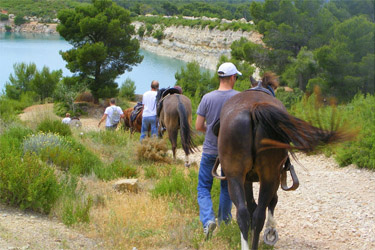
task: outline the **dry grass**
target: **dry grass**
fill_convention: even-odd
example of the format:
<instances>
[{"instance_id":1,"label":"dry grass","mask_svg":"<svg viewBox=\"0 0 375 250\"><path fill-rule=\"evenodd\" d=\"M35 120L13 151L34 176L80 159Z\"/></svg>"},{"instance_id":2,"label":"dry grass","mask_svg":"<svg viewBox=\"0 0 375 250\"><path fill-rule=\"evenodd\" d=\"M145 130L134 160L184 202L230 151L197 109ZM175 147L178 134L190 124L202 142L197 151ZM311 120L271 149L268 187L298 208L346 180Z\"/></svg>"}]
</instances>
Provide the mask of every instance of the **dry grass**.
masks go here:
<instances>
[{"instance_id":1,"label":"dry grass","mask_svg":"<svg viewBox=\"0 0 375 250\"><path fill-rule=\"evenodd\" d=\"M52 120L54 120L61 119L53 113L53 105L52 103L50 104L34 105L29 107L24 110L24 113L20 114L20 119L25 122L26 125L32 129L35 130L40 122L47 119Z\"/></svg>"},{"instance_id":2,"label":"dry grass","mask_svg":"<svg viewBox=\"0 0 375 250\"><path fill-rule=\"evenodd\" d=\"M152 198L147 192L140 192L136 194L130 193L119 193L103 188L106 190L105 197L105 206L97 206L91 210L91 219L89 234L95 238L100 238L104 240L106 246L110 249L131 249L134 247L141 249L169 248L174 249L179 245L189 245L188 238L186 238L184 233L187 227L186 222L194 218L195 215L191 213L177 213L174 209L169 207L168 201L160 198L156 199ZM98 182L90 184L98 187L102 185L110 185L104 183L100 185ZM89 190L95 190L95 188L90 187Z\"/></svg>"},{"instance_id":3,"label":"dry grass","mask_svg":"<svg viewBox=\"0 0 375 250\"><path fill-rule=\"evenodd\" d=\"M157 162L164 162L169 163L172 161L171 160L167 153L168 151L167 145L168 145L165 139L160 140L160 139L153 137L149 138L145 138L136 148L136 155L137 159L142 161L143 160Z\"/></svg>"}]
</instances>

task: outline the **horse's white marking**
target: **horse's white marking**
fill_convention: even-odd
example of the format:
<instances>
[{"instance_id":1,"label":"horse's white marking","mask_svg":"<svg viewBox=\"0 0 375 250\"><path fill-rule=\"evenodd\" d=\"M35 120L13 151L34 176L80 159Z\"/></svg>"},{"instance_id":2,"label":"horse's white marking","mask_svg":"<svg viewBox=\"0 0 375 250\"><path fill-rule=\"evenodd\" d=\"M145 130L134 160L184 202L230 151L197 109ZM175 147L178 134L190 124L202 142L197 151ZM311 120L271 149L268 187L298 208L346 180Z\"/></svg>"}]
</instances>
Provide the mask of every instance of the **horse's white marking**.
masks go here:
<instances>
[{"instance_id":1,"label":"horse's white marking","mask_svg":"<svg viewBox=\"0 0 375 250\"><path fill-rule=\"evenodd\" d=\"M185 155L185 166L190 166L189 159L189 155Z\"/></svg>"},{"instance_id":2,"label":"horse's white marking","mask_svg":"<svg viewBox=\"0 0 375 250\"><path fill-rule=\"evenodd\" d=\"M241 235L241 250L249 250L249 246L248 243L244 238L242 232Z\"/></svg>"},{"instance_id":3,"label":"horse's white marking","mask_svg":"<svg viewBox=\"0 0 375 250\"><path fill-rule=\"evenodd\" d=\"M276 221L273 216L270 210L268 210L268 214L267 219L266 228L276 228L276 223L277 225Z\"/></svg>"}]
</instances>

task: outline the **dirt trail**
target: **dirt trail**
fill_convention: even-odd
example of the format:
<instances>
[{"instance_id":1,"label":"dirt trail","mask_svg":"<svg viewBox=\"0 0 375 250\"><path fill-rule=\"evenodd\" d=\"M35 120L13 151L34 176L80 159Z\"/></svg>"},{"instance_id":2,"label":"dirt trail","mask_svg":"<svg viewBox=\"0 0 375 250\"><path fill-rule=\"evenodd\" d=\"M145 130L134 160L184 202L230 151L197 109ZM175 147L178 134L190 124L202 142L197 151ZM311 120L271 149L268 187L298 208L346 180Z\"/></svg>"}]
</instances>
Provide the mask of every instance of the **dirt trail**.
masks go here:
<instances>
[{"instance_id":1,"label":"dirt trail","mask_svg":"<svg viewBox=\"0 0 375 250\"><path fill-rule=\"evenodd\" d=\"M360 249L367 250L375 248L375 172L350 166L343 168L339 167L333 158L328 158L322 155L307 156L303 154L296 154L301 165L292 160L301 184L297 190L288 192L278 189L279 200L275 210L275 216L279 239L274 249L296 250L307 249L333 249L342 250ZM190 158L199 164L200 153L197 153ZM254 183L255 198L258 194L259 185ZM177 156L183 159L183 152L179 151Z\"/></svg>"},{"instance_id":2,"label":"dirt trail","mask_svg":"<svg viewBox=\"0 0 375 250\"><path fill-rule=\"evenodd\" d=\"M296 191L288 192L279 190L279 201L275 211L279 240L274 249L363 249L375 249L375 172L362 169L358 169L353 166L339 168L332 158L328 158L322 155L308 156L298 153L298 158L302 166L293 162L300 181L300 186ZM101 243L96 242L52 219L36 214L21 212L20 210L0 205L0 249L59 249L63 248L80 249L102 249ZM81 119L84 129L97 129L98 118ZM25 114L21 115L23 119L33 111L44 107L39 106L27 109ZM191 161L199 163L200 157L200 152L191 156ZM180 150L177 156L183 158L183 154ZM254 190L257 194L257 184ZM51 110L52 106L46 106Z\"/></svg>"}]
</instances>

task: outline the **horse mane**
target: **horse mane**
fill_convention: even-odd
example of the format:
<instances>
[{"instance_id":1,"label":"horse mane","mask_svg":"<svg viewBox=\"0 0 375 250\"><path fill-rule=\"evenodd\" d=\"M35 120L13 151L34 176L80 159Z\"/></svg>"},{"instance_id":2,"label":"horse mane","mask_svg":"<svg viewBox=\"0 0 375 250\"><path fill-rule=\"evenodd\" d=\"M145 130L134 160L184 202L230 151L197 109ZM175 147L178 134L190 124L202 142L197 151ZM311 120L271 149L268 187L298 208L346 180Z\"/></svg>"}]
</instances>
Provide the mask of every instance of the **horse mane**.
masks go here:
<instances>
[{"instance_id":1,"label":"horse mane","mask_svg":"<svg viewBox=\"0 0 375 250\"><path fill-rule=\"evenodd\" d=\"M265 72L261 80L262 87L267 89L268 85L269 86L274 90L276 90L279 85L279 77L275 74L272 72L268 71L266 72ZM250 75L250 80L252 87L256 87L258 85L258 81L257 81L251 76Z\"/></svg>"},{"instance_id":2,"label":"horse mane","mask_svg":"<svg viewBox=\"0 0 375 250\"><path fill-rule=\"evenodd\" d=\"M269 72L265 72L262 79L262 86L265 88L267 88L267 86L271 86L275 91L278 88L279 84L279 77L275 74L273 72L267 71Z\"/></svg>"}]
</instances>

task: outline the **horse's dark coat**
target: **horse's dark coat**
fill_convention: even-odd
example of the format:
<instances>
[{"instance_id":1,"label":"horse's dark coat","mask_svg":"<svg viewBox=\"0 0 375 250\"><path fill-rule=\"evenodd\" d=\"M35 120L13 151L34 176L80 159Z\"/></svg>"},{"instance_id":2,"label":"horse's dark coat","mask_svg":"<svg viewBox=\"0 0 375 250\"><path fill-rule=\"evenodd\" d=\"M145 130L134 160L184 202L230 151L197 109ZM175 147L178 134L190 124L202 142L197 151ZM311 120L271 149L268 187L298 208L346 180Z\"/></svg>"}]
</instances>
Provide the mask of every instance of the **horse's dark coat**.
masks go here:
<instances>
[{"instance_id":1,"label":"horse's dark coat","mask_svg":"<svg viewBox=\"0 0 375 250\"><path fill-rule=\"evenodd\" d=\"M237 209L237 221L244 239L248 241L248 234L250 227L252 232L252 249L258 249L259 235L264 225L266 207L273 214L278 199L277 192L280 182L280 174L288 155L288 150L297 149L306 152L313 151L318 145L345 140L345 134L335 131L329 131L318 128L288 114L286 109L279 100L261 91L245 91L233 97L225 103L222 109L220 119L220 132L218 138L218 145L220 162L227 179L230 196ZM252 183L259 180L260 186L258 204L254 201Z\"/></svg>"}]
</instances>

